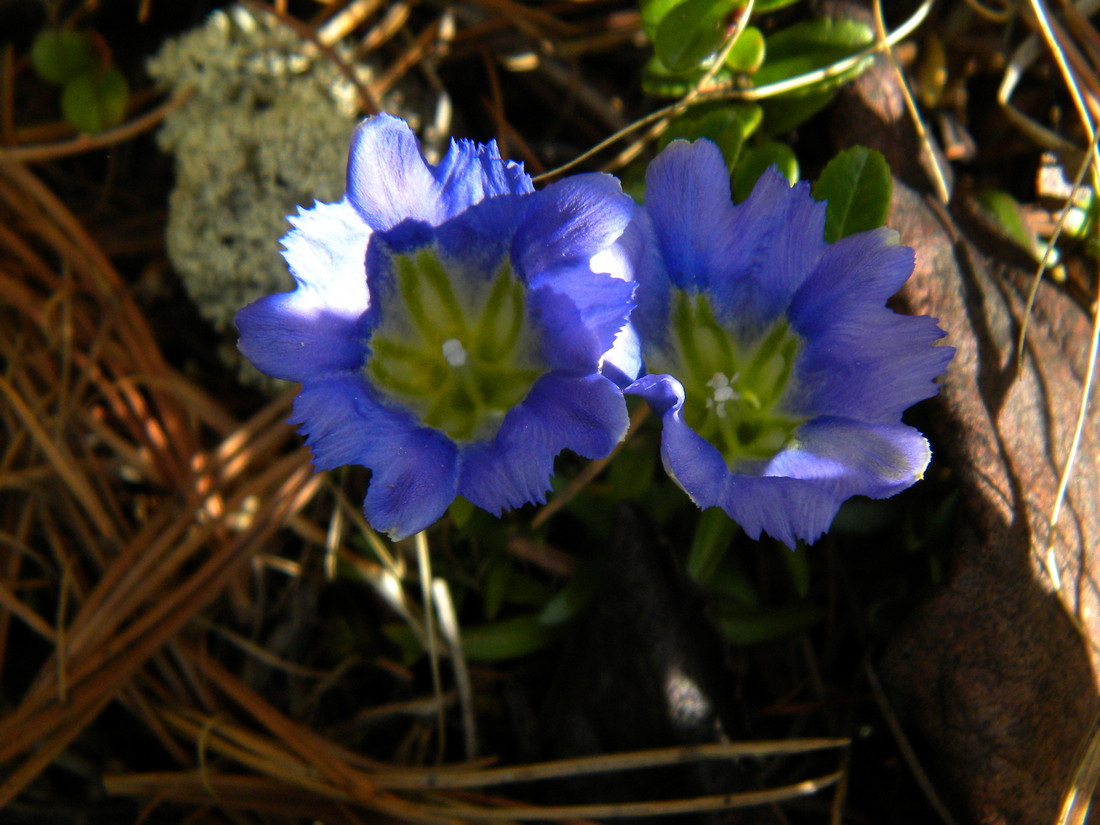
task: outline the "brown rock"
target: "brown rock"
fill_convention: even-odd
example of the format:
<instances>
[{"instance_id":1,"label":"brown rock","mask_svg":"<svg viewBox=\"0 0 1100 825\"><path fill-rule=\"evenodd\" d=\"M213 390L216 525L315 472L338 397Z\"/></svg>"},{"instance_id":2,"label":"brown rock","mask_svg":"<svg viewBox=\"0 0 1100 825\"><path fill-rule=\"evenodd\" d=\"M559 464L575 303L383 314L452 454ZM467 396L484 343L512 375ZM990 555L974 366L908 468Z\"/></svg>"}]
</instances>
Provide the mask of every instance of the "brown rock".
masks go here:
<instances>
[{"instance_id":1,"label":"brown rock","mask_svg":"<svg viewBox=\"0 0 1100 825\"><path fill-rule=\"evenodd\" d=\"M897 174L890 223L917 252L916 271L900 297L907 311L937 316L958 353L941 383L940 410L930 436L935 450L946 456L962 490L964 515L950 552L953 562L946 585L914 614L881 663L886 681L911 731L918 733L937 783L960 801L972 820L984 823L1053 823L1079 745L1097 710L1097 652L1100 639L1099 561L1096 556L1100 534L1100 394L1096 391L1052 547L1061 588L1046 571L1043 560L1052 537L1050 518L1076 420L1091 335L1089 314L1063 288L1045 282L1039 289L1019 376L1014 352L1032 272L994 254L1002 245L972 217L964 196L956 194L950 213L922 192L933 191L918 161L917 147L890 70L879 64L850 89L836 108L837 148L860 142L883 151Z\"/></svg>"}]
</instances>

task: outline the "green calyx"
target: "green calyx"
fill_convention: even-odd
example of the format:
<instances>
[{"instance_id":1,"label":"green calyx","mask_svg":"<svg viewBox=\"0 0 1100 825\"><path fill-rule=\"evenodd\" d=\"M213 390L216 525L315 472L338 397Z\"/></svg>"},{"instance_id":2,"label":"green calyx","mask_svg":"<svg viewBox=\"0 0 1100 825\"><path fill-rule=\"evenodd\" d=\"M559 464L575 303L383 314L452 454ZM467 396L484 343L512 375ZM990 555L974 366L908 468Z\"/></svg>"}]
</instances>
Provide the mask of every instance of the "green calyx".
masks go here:
<instances>
[{"instance_id":1,"label":"green calyx","mask_svg":"<svg viewBox=\"0 0 1100 825\"><path fill-rule=\"evenodd\" d=\"M424 248L412 253L393 256L394 290L382 299L382 320L368 341L371 353L364 368L369 379L388 397L417 414L425 425L438 429L457 442L470 442L494 436L506 412L523 399L539 376L547 371L538 354L526 310L525 291L505 258L492 280L463 271L448 272L434 249Z\"/></svg>"},{"instance_id":2,"label":"green calyx","mask_svg":"<svg viewBox=\"0 0 1100 825\"><path fill-rule=\"evenodd\" d=\"M673 290L669 321L670 335L667 349L646 354L650 372L671 374L681 380L686 396L683 412L686 423L721 452L731 470L744 463L769 459L788 443L796 429L806 420L784 410L800 340L783 319L749 341L731 333L719 322L706 295Z\"/></svg>"}]
</instances>

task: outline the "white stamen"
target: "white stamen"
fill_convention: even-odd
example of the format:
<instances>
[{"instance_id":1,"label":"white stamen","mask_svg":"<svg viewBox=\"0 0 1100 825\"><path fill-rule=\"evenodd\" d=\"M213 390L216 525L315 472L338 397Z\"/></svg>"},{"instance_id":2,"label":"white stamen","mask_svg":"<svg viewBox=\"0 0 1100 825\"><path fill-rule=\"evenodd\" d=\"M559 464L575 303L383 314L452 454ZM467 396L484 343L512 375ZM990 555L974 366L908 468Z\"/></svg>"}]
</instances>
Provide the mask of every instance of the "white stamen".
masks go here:
<instances>
[{"instance_id":1,"label":"white stamen","mask_svg":"<svg viewBox=\"0 0 1100 825\"><path fill-rule=\"evenodd\" d=\"M719 418L724 418L726 414L725 406L726 402L733 401L741 396L731 385L731 381L736 381L738 375L736 374L731 378L722 373L715 373L706 385L713 389L712 396L706 400L706 407L714 409Z\"/></svg>"},{"instance_id":2,"label":"white stamen","mask_svg":"<svg viewBox=\"0 0 1100 825\"><path fill-rule=\"evenodd\" d=\"M444 359L453 367L461 367L466 363L467 357L466 351L461 341L455 337L442 342L442 354Z\"/></svg>"}]
</instances>

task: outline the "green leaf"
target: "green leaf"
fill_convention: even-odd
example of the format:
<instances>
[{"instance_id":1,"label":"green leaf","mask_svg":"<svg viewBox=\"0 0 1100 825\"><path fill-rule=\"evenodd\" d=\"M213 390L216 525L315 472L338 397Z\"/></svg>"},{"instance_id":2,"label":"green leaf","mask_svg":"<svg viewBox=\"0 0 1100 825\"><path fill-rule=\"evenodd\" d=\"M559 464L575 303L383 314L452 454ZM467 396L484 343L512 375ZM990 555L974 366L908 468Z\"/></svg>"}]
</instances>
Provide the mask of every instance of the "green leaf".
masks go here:
<instances>
[{"instance_id":1,"label":"green leaf","mask_svg":"<svg viewBox=\"0 0 1100 825\"><path fill-rule=\"evenodd\" d=\"M97 52L91 38L87 32L44 30L36 36L31 49L31 61L36 72L45 80L56 85L62 85L79 75L94 71L97 66Z\"/></svg>"},{"instance_id":2,"label":"green leaf","mask_svg":"<svg viewBox=\"0 0 1100 825\"><path fill-rule=\"evenodd\" d=\"M857 21L820 19L801 22L773 34L765 40L766 53L763 64L753 77L754 85L761 86L794 78L829 66L860 51L873 43L874 36L870 27ZM872 58L868 56L847 70L823 79L815 80L796 90L762 101L765 113L765 127L769 134L776 135L790 130L825 108L842 85L856 77L870 65Z\"/></svg>"},{"instance_id":3,"label":"green leaf","mask_svg":"<svg viewBox=\"0 0 1100 825\"><path fill-rule=\"evenodd\" d=\"M758 105L750 103L727 103L723 102L695 107L673 121L659 142L659 148L663 149L674 140L681 139L692 141L702 138L710 139L718 145L729 168L733 168L740 154L744 141L756 131L761 121L762 111Z\"/></svg>"},{"instance_id":4,"label":"green leaf","mask_svg":"<svg viewBox=\"0 0 1100 825\"><path fill-rule=\"evenodd\" d=\"M553 642L557 635L555 629L542 624L537 615L525 615L501 621L461 628L460 635L466 658L472 661L489 662L517 658L538 651Z\"/></svg>"},{"instance_id":5,"label":"green leaf","mask_svg":"<svg viewBox=\"0 0 1100 825\"><path fill-rule=\"evenodd\" d=\"M672 71L685 71L699 66L719 49L726 35L727 21L735 5L731 0L684 0L669 10L659 22L653 40L656 53L661 62Z\"/></svg>"},{"instance_id":6,"label":"green leaf","mask_svg":"<svg viewBox=\"0 0 1100 825\"><path fill-rule=\"evenodd\" d=\"M757 86L789 79L823 68L862 50L874 42L873 30L864 23L852 20L817 19L798 23L778 31L766 38L766 59L754 79ZM817 81L798 91L802 93L837 87L857 76L871 57L855 67L832 77Z\"/></svg>"},{"instance_id":7,"label":"green leaf","mask_svg":"<svg viewBox=\"0 0 1100 825\"><path fill-rule=\"evenodd\" d=\"M63 117L80 132L97 133L121 122L125 115L129 92L127 81L117 68L110 67L103 71L80 74L66 83L62 93L61 105Z\"/></svg>"},{"instance_id":8,"label":"green leaf","mask_svg":"<svg viewBox=\"0 0 1100 825\"><path fill-rule=\"evenodd\" d=\"M683 0L643 0L640 7L642 26L650 40L654 41L659 22L676 6Z\"/></svg>"},{"instance_id":9,"label":"green leaf","mask_svg":"<svg viewBox=\"0 0 1100 825\"><path fill-rule=\"evenodd\" d=\"M731 182L733 200L738 203L744 201L750 194L761 174L772 165L776 165L792 184L798 179L798 162L793 150L785 144L774 141L768 141L752 147L743 153L734 170Z\"/></svg>"},{"instance_id":10,"label":"green leaf","mask_svg":"<svg viewBox=\"0 0 1100 825\"><path fill-rule=\"evenodd\" d=\"M732 71L750 74L758 70L764 61L765 53L765 39L760 30L754 26L748 26L742 31L733 47L727 56L725 63Z\"/></svg>"},{"instance_id":11,"label":"green leaf","mask_svg":"<svg viewBox=\"0 0 1100 825\"><path fill-rule=\"evenodd\" d=\"M643 70L642 77L642 88L646 94L656 97L666 97L677 98L682 96L697 82L706 74L705 70L697 67L687 72L674 72L670 70L654 55L649 60ZM728 78L732 78L732 74L727 70L723 69Z\"/></svg>"},{"instance_id":12,"label":"green leaf","mask_svg":"<svg viewBox=\"0 0 1100 825\"><path fill-rule=\"evenodd\" d=\"M759 0L754 4L753 11L754 16L774 12L778 10L794 4L797 0Z\"/></svg>"},{"instance_id":13,"label":"green leaf","mask_svg":"<svg viewBox=\"0 0 1100 825\"><path fill-rule=\"evenodd\" d=\"M564 588L546 603L538 618L540 624L547 627L560 626L574 617L596 596L603 573L604 565L597 561L589 561L578 567Z\"/></svg>"},{"instance_id":14,"label":"green leaf","mask_svg":"<svg viewBox=\"0 0 1100 825\"><path fill-rule=\"evenodd\" d=\"M809 560L805 544L797 542L794 551L779 542L775 542L774 546L787 570L796 593L801 598L805 598L809 592L810 576Z\"/></svg>"},{"instance_id":15,"label":"green leaf","mask_svg":"<svg viewBox=\"0 0 1100 825\"><path fill-rule=\"evenodd\" d=\"M707 584L718 567L725 552L739 527L724 511L717 507L710 507L702 513L697 524L687 562L687 572L694 581L700 584Z\"/></svg>"},{"instance_id":16,"label":"green leaf","mask_svg":"<svg viewBox=\"0 0 1100 825\"><path fill-rule=\"evenodd\" d=\"M1021 215L1019 203L1006 192L994 189L987 189L977 193L977 200L1008 238L1038 259L1038 244L1035 235L1026 228Z\"/></svg>"},{"instance_id":17,"label":"green leaf","mask_svg":"<svg viewBox=\"0 0 1100 825\"><path fill-rule=\"evenodd\" d=\"M826 166L813 189L813 198L826 201L825 239L829 244L852 234L882 226L887 220L892 190L892 177L888 163L880 152L865 147L857 146L840 152Z\"/></svg>"}]
</instances>

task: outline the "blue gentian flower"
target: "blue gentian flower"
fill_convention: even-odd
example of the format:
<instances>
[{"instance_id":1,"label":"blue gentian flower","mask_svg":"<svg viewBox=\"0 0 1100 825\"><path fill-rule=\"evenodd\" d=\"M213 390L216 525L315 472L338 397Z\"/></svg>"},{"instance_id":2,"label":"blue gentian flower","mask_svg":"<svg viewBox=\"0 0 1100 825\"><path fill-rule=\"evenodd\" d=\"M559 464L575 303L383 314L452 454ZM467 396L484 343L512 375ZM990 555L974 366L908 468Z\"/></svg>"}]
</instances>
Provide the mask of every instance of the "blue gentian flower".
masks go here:
<instances>
[{"instance_id":1,"label":"blue gentian flower","mask_svg":"<svg viewBox=\"0 0 1100 825\"><path fill-rule=\"evenodd\" d=\"M436 167L425 161L415 136L405 123L385 115L363 121L352 139L345 199L300 210L283 242L285 258L297 284L295 291L264 297L239 312L240 350L265 374L302 383L291 420L301 425L319 470L359 463L373 472L364 505L368 522L398 540L433 524L458 494L490 512L544 500L556 455L566 448L588 458L603 457L625 436L628 420L621 387L639 374L637 344L623 328L632 306L632 254L637 242L623 237L637 209L611 175L577 175L536 192L521 165L500 158L495 145L458 140Z\"/></svg>"},{"instance_id":2,"label":"blue gentian flower","mask_svg":"<svg viewBox=\"0 0 1100 825\"><path fill-rule=\"evenodd\" d=\"M638 266L638 305L633 318L649 373L625 390L644 397L662 418L661 455L667 471L699 507L719 506L754 539L763 531L793 547L797 539L813 541L827 529L842 502L855 494L883 499L920 480L930 458L929 444L918 431L900 422L903 410L938 391L933 379L945 370L954 350L933 344L944 335L933 318L900 316L884 305L913 272L914 256L891 229L856 233L830 245L823 240L825 204L813 201L806 182L793 186L774 168L763 175L749 198L739 206L731 203L727 168L716 145L706 140L673 143L649 166L642 224L651 240L648 257Z\"/></svg>"}]
</instances>

